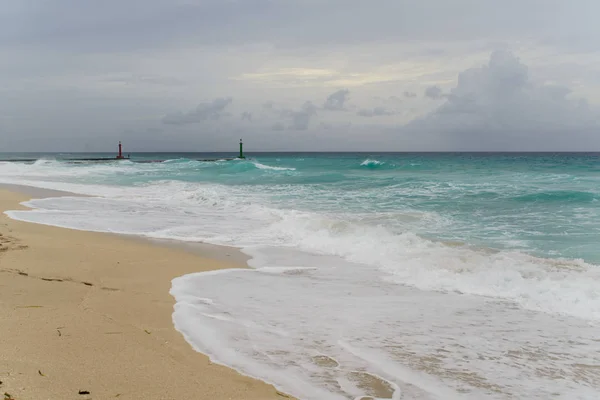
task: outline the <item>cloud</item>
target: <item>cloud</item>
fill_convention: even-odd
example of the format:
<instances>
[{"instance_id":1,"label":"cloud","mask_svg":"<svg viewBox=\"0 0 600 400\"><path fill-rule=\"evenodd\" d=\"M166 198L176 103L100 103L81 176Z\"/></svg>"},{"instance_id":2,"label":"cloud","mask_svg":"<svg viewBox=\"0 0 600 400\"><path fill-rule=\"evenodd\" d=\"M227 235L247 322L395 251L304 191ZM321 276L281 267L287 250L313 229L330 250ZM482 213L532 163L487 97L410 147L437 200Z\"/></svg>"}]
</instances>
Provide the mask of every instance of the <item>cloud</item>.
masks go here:
<instances>
[{"instance_id":1,"label":"cloud","mask_svg":"<svg viewBox=\"0 0 600 400\"><path fill-rule=\"evenodd\" d=\"M297 130L307 130L310 124L310 121L313 116L316 115L317 108L312 102L308 101L303 104L303 105L300 111L295 111L291 113L292 119L292 124L290 125L290 129Z\"/></svg>"},{"instance_id":2,"label":"cloud","mask_svg":"<svg viewBox=\"0 0 600 400\"><path fill-rule=\"evenodd\" d=\"M226 98L218 98L209 103L204 103L199 105L193 110L183 113L181 112L167 115L161 120L165 124L182 125L198 123L208 120L217 120L224 116L229 115L224 112L225 108L231 104L233 100L230 96Z\"/></svg>"},{"instance_id":3,"label":"cloud","mask_svg":"<svg viewBox=\"0 0 600 400\"><path fill-rule=\"evenodd\" d=\"M242 121L246 120L248 121L252 121L252 113L246 111L241 114L241 119Z\"/></svg>"},{"instance_id":4,"label":"cloud","mask_svg":"<svg viewBox=\"0 0 600 400\"><path fill-rule=\"evenodd\" d=\"M445 41L504 36L520 38L531 37L533 33L551 40L564 39L568 31L573 38L594 45L599 37L595 17L600 9L594 0L546 1L543 8L537 0L507 0L503 2L463 0L454 0L450 6L447 0L423 0L418 2L405 0L380 0L375 8L360 0L343 0L315 1L291 0L283 2L258 0L236 1L208 0L110 0L95 4L66 0L50 1L17 2L13 5L4 5L2 15L5 38L20 43L67 47L92 52L107 49L108 43L119 50L133 50L183 41L188 38L204 45L222 45L273 42L280 46L322 47L356 43L371 43L375 40L386 40L390 42L431 39ZM335 19L345 23L332 23ZM229 26L226 31L218 28Z\"/></svg>"},{"instance_id":5,"label":"cloud","mask_svg":"<svg viewBox=\"0 0 600 400\"><path fill-rule=\"evenodd\" d=\"M391 95L393 96L391 96L386 97L374 96L373 99L378 102L386 104L399 104L403 102L403 101L400 97Z\"/></svg>"},{"instance_id":6,"label":"cloud","mask_svg":"<svg viewBox=\"0 0 600 400\"><path fill-rule=\"evenodd\" d=\"M426 89L424 95L426 97L432 99L438 99L442 97L442 89L437 86L432 86L427 88Z\"/></svg>"},{"instance_id":7,"label":"cloud","mask_svg":"<svg viewBox=\"0 0 600 400\"><path fill-rule=\"evenodd\" d=\"M287 125L287 129L294 130L306 130L310 128L311 120L317 113L318 107L311 101L305 101L299 109L279 108L272 102L268 102L268 107L263 107L269 111L270 116L278 118L283 121L278 121L271 126L271 130L282 130L286 129L286 123Z\"/></svg>"},{"instance_id":8,"label":"cloud","mask_svg":"<svg viewBox=\"0 0 600 400\"><path fill-rule=\"evenodd\" d=\"M335 92L329 95L324 103L323 108L327 110L336 111L340 111L345 110L344 105L348 98L350 92L346 89L342 89Z\"/></svg>"},{"instance_id":9,"label":"cloud","mask_svg":"<svg viewBox=\"0 0 600 400\"><path fill-rule=\"evenodd\" d=\"M452 90L443 104L431 113L408 124L404 129L409 132L425 134L437 138L433 142L446 147L476 149L515 150L572 149L576 147L583 150L587 149L586 144L593 141L600 126L598 110L594 110L583 100L570 98L570 89L562 86L538 84L530 78L527 66L511 53L506 51L497 51L492 53L487 65L467 70L459 74L457 86Z\"/></svg>"},{"instance_id":10,"label":"cloud","mask_svg":"<svg viewBox=\"0 0 600 400\"><path fill-rule=\"evenodd\" d=\"M292 130L307 130L310 125L311 118L316 115L318 108L311 101L307 101L301 106L300 110L282 109L278 111L280 118L291 120L290 124L288 128Z\"/></svg>"},{"instance_id":11,"label":"cloud","mask_svg":"<svg viewBox=\"0 0 600 400\"><path fill-rule=\"evenodd\" d=\"M146 76L130 74L122 74L115 76L106 78L105 81L111 83L120 83L126 85L145 85L143 84L166 86L182 86L186 83L180 79L172 77L154 76Z\"/></svg>"},{"instance_id":12,"label":"cloud","mask_svg":"<svg viewBox=\"0 0 600 400\"><path fill-rule=\"evenodd\" d=\"M363 117L369 117L388 116L393 115L398 113L389 110L383 107L375 107L371 109L362 109L357 112L357 115Z\"/></svg>"},{"instance_id":13,"label":"cloud","mask_svg":"<svg viewBox=\"0 0 600 400\"><path fill-rule=\"evenodd\" d=\"M313 115L315 115L317 111L318 108L310 101L306 101L302 106L302 110L307 113Z\"/></svg>"},{"instance_id":14,"label":"cloud","mask_svg":"<svg viewBox=\"0 0 600 400\"><path fill-rule=\"evenodd\" d=\"M279 121L271 126L271 130L277 131L281 131L285 130L285 125Z\"/></svg>"},{"instance_id":15,"label":"cloud","mask_svg":"<svg viewBox=\"0 0 600 400\"><path fill-rule=\"evenodd\" d=\"M287 128L310 130L319 135L319 143L305 138L305 149L331 145L349 148L353 142L338 143L337 130L346 121L354 122L352 134L368 136L369 147L386 148L395 144L398 125L448 103L447 108L428 119L436 145L476 142L464 133L465 129L503 123L511 129L534 126L532 121L506 121L524 114L537 121L548 117L530 117L539 111L514 110L511 104L502 103L508 117L494 117L500 110L482 104L490 99L476 91L477 111L457 117L457 108L469 108L468 96L457 93L449 99L451 82L462 70L482 64L496 46L518 49L538 81L552 81L574 90L563 99L584 95L592 105L600 103L600 24L596 23L600 2L596 0L507 0L503 2L464 0L380 0L375 7L362 0L174 0L108 0L95 3L67 0L4 2L0 15L2 54L0 84L4 92L0 99L0 146L23 151L77 150L89 141L92 151L103 151L105 144L127 129L139 133L139 146L149 150L161 149L164 141L174 148L186 149L193 143L199 148L217 150L220 145L212 129L221 126L222 132L246 131L269 145L271 137L278 137L280 149L297 139L269 131L277 121ZM573 107L587 120L593 112L562 103L559 87L535 90L523 89L519 101L530 95L543 111L549 108L544 96L566 108ZM211 100L230 94L236 101L217 112L206 111ZM425 87L437 85L444 90L438 101L423 97ZM404 101L401 116L374 118L401 107L388 98L394 94ZM177 139L166 132L145 132L147 127L156 125L178 129ZM299 107L308 98L319 107L318 116ZM408 145L420 146L425 135L407 136ZM512 146L517 147L533 136L532 132L523 138L514 134ZM600 135L579 140L581 144L600 145ZM481 136L496 141L509 134L498 128L495 135ZM200 94L209 104L192 111ZM320 125L322 119L334 125L329 131ZM252 114L252 123L240 115L245 111ZM332 92L348 88L351 95L336 94ZM471 113L480 111L485 114L476 119ZM450 126L438 126L437 118ZM282 117L282 107L291 109ZM236 117L224 121L229 112ZM444 111L455 116L440 116Z\"/></svg>"}]
</instances>

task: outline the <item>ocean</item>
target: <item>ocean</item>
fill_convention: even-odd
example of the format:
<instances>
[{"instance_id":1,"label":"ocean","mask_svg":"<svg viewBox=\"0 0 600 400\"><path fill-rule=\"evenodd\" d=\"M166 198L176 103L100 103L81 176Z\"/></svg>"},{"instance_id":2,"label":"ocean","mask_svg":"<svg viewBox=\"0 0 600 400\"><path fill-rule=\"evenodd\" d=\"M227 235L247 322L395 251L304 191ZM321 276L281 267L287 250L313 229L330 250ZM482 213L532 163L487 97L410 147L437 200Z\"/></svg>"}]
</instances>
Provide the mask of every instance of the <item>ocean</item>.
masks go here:
<instances>
[{"instance_id":1,"label":"ocean","mask_svg":"<svg viewBox=\"0 0 600 400\"><path fill-rule=\"evenodd\" d=\"M35 163L0 162L0 182L63 190L89 196L39 199L25 203L34 210L7 212L14 219L76 229L235 246L251 257L248 270L227 270L193 274L173 280L171 292L176 300L173 323L195 349L249 376L260 378L301 399L600 399L600 154L390 153L255 153L245 160L202 162L194 159L226 157L230 154L133 154L131 160L100 163L62 161L73 154L0 155L0 159L20 156L37 158ZM137 163L154 159L167 159L162 163Z\"/></svg>"}]
</instances>

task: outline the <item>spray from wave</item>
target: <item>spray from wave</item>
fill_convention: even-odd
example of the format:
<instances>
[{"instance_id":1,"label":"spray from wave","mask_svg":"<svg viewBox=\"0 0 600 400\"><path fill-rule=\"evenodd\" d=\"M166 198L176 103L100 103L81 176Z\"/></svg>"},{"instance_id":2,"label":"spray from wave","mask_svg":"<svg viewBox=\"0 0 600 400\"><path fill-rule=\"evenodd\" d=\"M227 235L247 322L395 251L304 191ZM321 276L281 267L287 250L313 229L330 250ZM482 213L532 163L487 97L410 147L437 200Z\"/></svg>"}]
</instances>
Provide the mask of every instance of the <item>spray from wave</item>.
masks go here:
<instances>
[{"instance_id":1,"label":"spray from wave","mask_svg":"<svg viewBox=\"0 0 600 400\"><path fill-rule=\"evenodd\" d=\"M31 165L38 166L56 166L60 165L60 162L53 158L41 158L37 160Z\"/></svg>"},{"instance_id":2,"label":"spray from wave","mask_svg":"<svg viewBox=\"0 0 600 400\"><path fill-rule=\"evenodd\" d=\"M295 171L296 169L297 168L287 167L271 166L263 164L259 162L253 162L254 166L259 169L267 170L280 171Z\"/></svg>"},{"instance_id":3,"label":"spray from wave","mask_svg":"<svg viewBox=\"0 0 600 400\"><path fill-rule=\"evenodd\" d=\"M381 161L374 159L367 159L363 161L362 161L360 165L361 167L371 169L376 169L384 167L387 164L383 161Z\"/></svg>"}]
</instances>

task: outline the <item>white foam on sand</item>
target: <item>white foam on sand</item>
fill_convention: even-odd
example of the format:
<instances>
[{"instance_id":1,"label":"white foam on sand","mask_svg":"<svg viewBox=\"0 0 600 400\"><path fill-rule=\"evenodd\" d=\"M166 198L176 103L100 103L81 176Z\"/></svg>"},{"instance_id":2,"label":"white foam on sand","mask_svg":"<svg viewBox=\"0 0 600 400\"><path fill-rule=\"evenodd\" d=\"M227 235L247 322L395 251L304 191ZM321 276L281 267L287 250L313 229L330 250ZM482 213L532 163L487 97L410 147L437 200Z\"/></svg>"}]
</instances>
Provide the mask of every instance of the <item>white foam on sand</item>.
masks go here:
<instances>
[{"instance_id":1,"label":"white foam on sand","mask_svg":"<svg viewBox=\"0 0 600 400\"><path fill-rule=\"evenodd\" d=\"M494 251L449 245L425 239L410 232L395 232L380 223L345 220L343 216L279 209L254 201L251 194L231 193L227 187L168 181L145 186L121 188L95 185L53 185L55 189L72 190L96 197L65 197L33 200L23 203L34 210L6 212L10 217L26 221L84 230L141 235L156 238L203 242L244 247L268 244L299 249L307 253L336 256L349 262L363 265L389 281L426 290L471 294L513 301L530 310L569 315L593 321L600 321L600 268L580 260L545 259L514 251ZM311 265L296 264L292 267L311 267Z\"/></svg>"},{"instance_id":2,"label":"white foam on sand","mask_svg":"<svg viewBox=\"0 0 600 400\"><path fill-rule=\"evenodd\" d=\"M388 382L393 391L389 398L434 399L504 399L508 397L535 399L558 398L596 399L598 394L598 374L592 366L600 364L600 344L595 339L597 327L579 319L524 310L514 304L481 297L424 291L383 281L369 269L329 256L319 256L284 248L256 247L246 252L257 256L250 263L277 266L279 273L265 273L261 266L256 270L233 270L213 275L197 274L174 279L171 293L178 300L174 315L175 324L197 350L210 355L213 360L235 368L244 373L272 382L282 390L303 399L337 399L376 395L353 380L353 372L360 371ZM195 296L212 299L212 303L190 301ZM314 360L323 356L333 362L321 363ZM310 270L296 268L297 264L312 265Z\"/></svg>"}]
</instances>

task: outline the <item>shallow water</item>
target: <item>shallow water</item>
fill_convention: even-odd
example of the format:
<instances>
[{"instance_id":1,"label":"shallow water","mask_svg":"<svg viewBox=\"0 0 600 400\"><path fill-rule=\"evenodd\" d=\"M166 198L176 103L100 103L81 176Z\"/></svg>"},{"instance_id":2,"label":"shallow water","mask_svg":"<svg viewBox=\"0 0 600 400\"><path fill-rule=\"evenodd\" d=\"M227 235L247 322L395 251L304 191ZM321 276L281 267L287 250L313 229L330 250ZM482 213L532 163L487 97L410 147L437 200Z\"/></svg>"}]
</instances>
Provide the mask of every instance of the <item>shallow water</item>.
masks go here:
<instances>
[{"instance_id":1,"label":"shallow water","mask_svg":"<svg viewBox=\"0 0 600 400\"><path fill-rule=\"evenodd\" d=\"M195 348L249 375L265 379L300 398L333 399L351 398L464 399L540 398L593 399L600 397L600 341L596 338L600 313L600 202L598 156L591 154L270 154L243 161L197 162L191 154L169 155L134 155L132 159L171 158L167 163L145 164L126 162L70 164L50 155L33 164L0 163L0 181L66 190L91 196L33 200L28 203L35 210L9 212L12 218L86 230L116 232L187 241L200 241L238 246L251 256L253 270L198 274L177 278L171 292L178 299L173 321Z\"/></svg>"}]
</instances>

